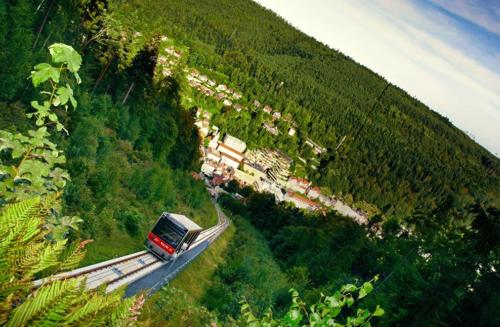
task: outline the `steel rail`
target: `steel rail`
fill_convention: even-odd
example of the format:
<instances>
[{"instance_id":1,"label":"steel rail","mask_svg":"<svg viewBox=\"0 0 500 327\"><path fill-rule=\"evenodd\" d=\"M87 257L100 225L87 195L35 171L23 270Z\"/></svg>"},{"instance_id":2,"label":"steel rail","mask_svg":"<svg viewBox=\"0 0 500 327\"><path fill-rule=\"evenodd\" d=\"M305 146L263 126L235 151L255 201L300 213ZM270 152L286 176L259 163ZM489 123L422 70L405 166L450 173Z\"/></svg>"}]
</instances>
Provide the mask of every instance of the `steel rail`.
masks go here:
<instances>
[{"instance_id":1,"label":"steel rail","mask_svg":"<svg viewBox=\"0 0 500 327\"><path fill-rule=\"evenodd\" d=\"M143 277L161 267L171 261L163 261L148 251L144 250L124 256L59 274L50 277L37 280L32 283L35 289L45 284L54 282L54 281L80 277L85 278L85 284L87 289L94 289L104 284L107 284L107 293L123 285L131 283ZM218 224L202 231L199 236L185 254L204 242L212 243L228 226L229 222L217 207Z\"/></svg>"}]
</instances>

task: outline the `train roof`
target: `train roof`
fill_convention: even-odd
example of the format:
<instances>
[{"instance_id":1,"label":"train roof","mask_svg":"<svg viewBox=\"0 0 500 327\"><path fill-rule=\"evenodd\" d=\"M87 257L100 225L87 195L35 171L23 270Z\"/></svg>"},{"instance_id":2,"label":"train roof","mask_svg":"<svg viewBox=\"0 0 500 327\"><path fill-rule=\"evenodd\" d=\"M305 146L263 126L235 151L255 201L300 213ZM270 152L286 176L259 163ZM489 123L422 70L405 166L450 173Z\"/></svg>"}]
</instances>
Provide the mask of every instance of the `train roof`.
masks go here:
<instances>
[{"instance_id":1,"label":"train roof","mask_svg":"<svg viewBox=\"0 0 500 327\"><path fill-rule=\"evenodd\" d=\"M165 215L169 217L185 227L188 231L195 231L202 230L202 227L201 227L187 217L181 214L178 214L165 212L161 216Z\"/></svg>"}]
</instances>

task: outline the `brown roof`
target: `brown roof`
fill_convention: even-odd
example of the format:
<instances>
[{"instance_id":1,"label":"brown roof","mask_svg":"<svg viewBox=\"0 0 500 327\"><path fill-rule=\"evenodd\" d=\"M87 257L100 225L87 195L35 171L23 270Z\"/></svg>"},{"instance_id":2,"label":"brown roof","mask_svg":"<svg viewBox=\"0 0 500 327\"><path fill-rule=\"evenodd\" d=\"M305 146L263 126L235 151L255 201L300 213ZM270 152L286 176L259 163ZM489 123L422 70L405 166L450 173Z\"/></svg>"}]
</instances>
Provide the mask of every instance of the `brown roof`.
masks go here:
<instances>
[{"instance_id":1,"label":"brown roof","mask_svg":"<svg viewBox=\"0 0 500 327\"><path fill-rule=\"evenodd\" d=\"M219 146L223 146L222 147L231 151L243 157L244 157L244 154L236 150L231 147L228 146L223 143L221 143L220 141ZM239 159L238 161L240 161Z\"/></svg>"},{"instance_id":2,"label":"brown roof","mask_svg":"<svg viewBox=\"0 0 500 327\"><path fill-rule=\"evenodd\" d=\"M290 191L288 191L288 196L292 197L300 201L309 204L307 205L315 206L319 206L319 204L313 201L306 197L300 195L294 192Z\"/></svg>"}]
</instances>

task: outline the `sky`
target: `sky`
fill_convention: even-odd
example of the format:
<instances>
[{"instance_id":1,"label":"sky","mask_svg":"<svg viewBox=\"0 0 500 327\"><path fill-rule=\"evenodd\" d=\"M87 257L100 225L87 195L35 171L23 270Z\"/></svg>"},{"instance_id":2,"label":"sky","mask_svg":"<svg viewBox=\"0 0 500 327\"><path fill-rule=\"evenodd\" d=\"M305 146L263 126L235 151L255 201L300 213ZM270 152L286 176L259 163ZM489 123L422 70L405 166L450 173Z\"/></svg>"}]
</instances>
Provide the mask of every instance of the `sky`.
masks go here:
<instances>
[{"instance_id":1,"label":"sky","mask_svg":"<svg viewBox=\"0 0 500 327\"><path fill-rule=\"evenodd\" d=\"M298 29L348 56L376 72L441 114L498 157L500 153L500 0L255 0L261 5L275 12Z\"/></svg>"}]
</instances>

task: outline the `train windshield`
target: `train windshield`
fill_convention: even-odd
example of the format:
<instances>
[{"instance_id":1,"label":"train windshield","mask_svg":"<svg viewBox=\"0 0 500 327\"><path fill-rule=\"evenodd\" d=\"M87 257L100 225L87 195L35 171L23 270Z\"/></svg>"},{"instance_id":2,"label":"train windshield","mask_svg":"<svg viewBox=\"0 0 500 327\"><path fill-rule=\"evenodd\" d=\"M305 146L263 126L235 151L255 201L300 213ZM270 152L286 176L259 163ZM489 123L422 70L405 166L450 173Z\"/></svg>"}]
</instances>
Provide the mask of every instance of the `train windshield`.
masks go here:
<instances>
[{"instance_id":1,"label":"train windshield","mask_svg":"<svg viewBox=\"0 0 500 327\"><path fill-rule=\"evenodd\" d=\"M158 222L154 228L153 228L152 232L165 242L166 242L174 248L178 246L186 232L186 231L167 219L161 218Z\"/></svg>"}]
</instances>

